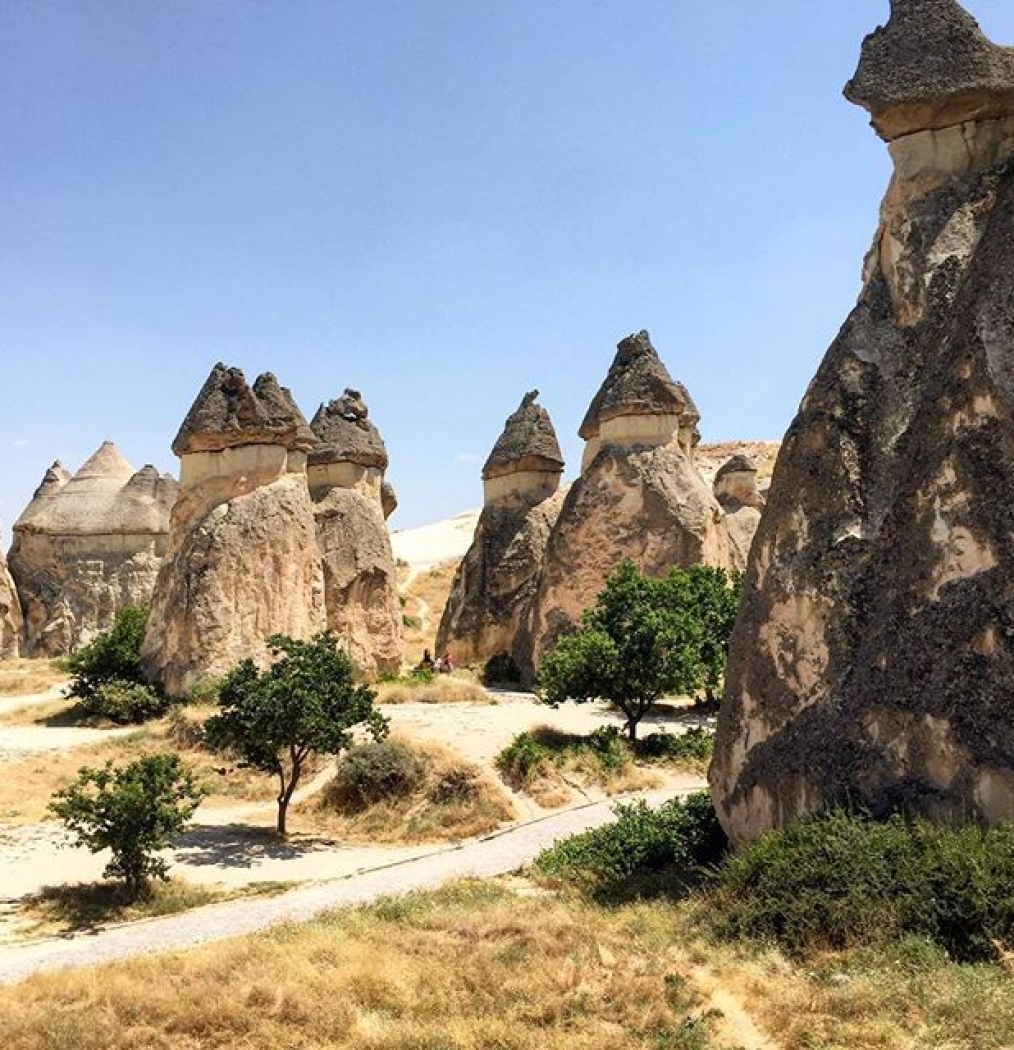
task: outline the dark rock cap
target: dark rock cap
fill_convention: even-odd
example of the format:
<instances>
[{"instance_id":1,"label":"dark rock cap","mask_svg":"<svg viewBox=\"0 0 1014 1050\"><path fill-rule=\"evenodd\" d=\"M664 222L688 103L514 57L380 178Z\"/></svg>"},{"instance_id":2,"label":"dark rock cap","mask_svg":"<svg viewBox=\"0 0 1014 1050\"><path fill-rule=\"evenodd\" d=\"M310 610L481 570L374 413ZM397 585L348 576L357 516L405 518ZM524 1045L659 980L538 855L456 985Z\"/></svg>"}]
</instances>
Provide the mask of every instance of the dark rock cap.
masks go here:
<instances>
[{"instance_id":1,"label":"dark rock cap","mask_svg":"<svg viewBox=\"0 0 1014 1050\"><path fill-rule=\"evenodd\" d=\"M597 435L602 422L611 418L627 415L681 415L688 425L695 425L701 418L686 388L672 379L651 343L649 333L644 330L620 342L606 378L590 405L579 430L579 436L586 441Z\"/></svg>"},{"instance_id":2,"label":"dark rock cap","mask_svg":"<svg viewBox=\"0 0 1014 1050\"><path fill-rule=\"evenodd\" d=\"M733 456L720 467L715 476L716 481L721 478L734 473L742 473L746 472L753 473L757 473L757 467L753 460L746 455L738 454Z\"/></svg>"},{"instance_id":3,"label":"dark rock cap","mask_svg":"<svg viewBox=\"0 0 1014 1050\"><path fill-rule=\"evenodd\" d=\"M483 480L521 470L563 471L564 463L554 427L546 409L536 403L538 389L526 393L517 410L506 420L504 429L494 446L482 470Z\"/></svg>"},{"instance_id":4,"label":"dark rock cap","mask_svg":"<svg viewBox=\"0 0 1014 1050\"><path fill-rule=\"evenodd\" d=\"M265 373L257 378L252 387L248 385L241 370L218 363L214 367L187 415L172 445L175 455L205 451L217 451L232 447L256 444L280 445L290 449L306 450L317 444L314 436L288 389L281 386L273 374Z\"/></svg>"},{"instance_id":5,"label":"dark rock cap","mask_svg":"<svg viewBox=\"0 0 1014 1050\"><path fill-rule=\"evenodd\" d=\"M316 465L341 462L349 462L386 471L389 461L385 445L377 428L368 418L368 409L359 391L347 388L342 396L319 407L311 422L311 428L319 443L309 455L309 462Z\"/></svg>"},{"instance_id":6,"label":"dark rock cap","mask_svg":"<svg viewBox=\"0 0 1014 1050\"><path fill-rule=\"evenodd\" d=\"M865 39L858 69L843 91L847 99L871 112L873 127L887 141L921 130L944 128L972 119L987 119L1014 114L1014 48L995 45L983 33L975 19L955 0L891 0L891 16L886 27L880 27Z\"/></svg>"}]
</instances>

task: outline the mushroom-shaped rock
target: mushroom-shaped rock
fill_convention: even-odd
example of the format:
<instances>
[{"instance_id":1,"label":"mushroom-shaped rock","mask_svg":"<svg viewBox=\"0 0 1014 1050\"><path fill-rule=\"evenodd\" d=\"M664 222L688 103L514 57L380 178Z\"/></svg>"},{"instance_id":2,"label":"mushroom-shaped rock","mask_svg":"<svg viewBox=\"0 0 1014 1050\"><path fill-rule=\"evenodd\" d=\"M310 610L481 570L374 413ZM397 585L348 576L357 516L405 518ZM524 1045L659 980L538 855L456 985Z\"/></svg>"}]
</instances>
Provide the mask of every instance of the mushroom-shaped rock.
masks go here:
<instances>
[{"instance_id":1,"label":"mushroom-shaped rock","mask_svg":"<svg viewBox=\"0 0 1014 1050\"><path fill-rule=\"evenodd\" d=\"M587 443L581 477L571 486L547 540L543 565L524 642L515 659L527 677L535 671L543 653L591 606L609 574L625 559L633 561L645 573L662 574L672 566L704 563L731 568L735 564L720 506L689 458L699 415L684 388L670 377L645 331L621 341L605 381L592 402L580 431Z\"/></svg>"},{"instance_id":2,"label":"mushroom-shaped rock","mask_svg":"<svg viewBox=\"0 0 1014 1050\"><path fill-rule=\"evenodd\" d=\"M273 633L305 638L324 627L320 557L306 477L306 450L317 442L288 391L267 373L248 386L241 371L219 364L212 370L172 445L181 459L181 489L172 515L167 555L158 577L141 658L148 676L173 696L184 695L200 678L222 674L242 658L266 659L266 639Z\"/></svg>"},{"instance_id":3,"label":"mushroom-shaped rock","mask_svg":"<svg viewBox=\"0 0 1014 1050\"><path fill-rule=\"evenodd\" d=\"M604 444L627 446L659 446L677 440L689 455L699 438L696 428L700 415L684 385L674 381L653 346L648 332L643 330L622 340L604 381L590 404L579 430L579 435L586 443L581 469L587 468Z\"/></svg>"},{"instance_id":4,"label":"mushroom-shaped rock","mask_svg":"<svg viewBox=\"0 0 1014 1050\"><path fill-rule=\"evenodd\" d=\"M955 0L892 0L890 21L865 39L858 71L845 88L846 98L870 111L874 128L888 141L919 131L945 128L971 121L991 120L1014 115L1014 48L998 46L985 36L974 18Z\"/></svg>"},{"instance_id":5,"label":"mushroom-shaped rock","mask_svg":"<svg viewBox=\"0 0 1014 1050\"><path fill-rule=\"evenodd\" d=\"M59 462L48 469L31 502L15 524L9 564L25 611L25 652L34 655L61 655L111 626L116 610L125 604L149 604L161 559L166 549L170 513L178 491L175 479L160 475L150 466L137 473L112 442L106 441L71 478Z\"/></svg>"},{"instance_id":6,"label":"mushroom-shaped rock","mask_svg":"<svg viewBox=\"0 0 1014 1050\"><path fill-rule=\"evenodd\" d=\"M484 500L486 504L501 500L519 500L532 504L548 497L557 490L564 463L553 424L546 409L536 403L539 391L533 390L525 395L518 409L510 415L483 468Z\"/></svg>"},{"instance_id":7,"label":"mushroom-shaped rock","mask_svg":"<svg viewBox=\"0 0 1014 1050\"><path fill-rule=\"evenodd\" d=\"M358 391L347 388L342 396L321 406L310 424L319 442L309 455L308 475L323 570L324 601L328 628L341 639L361 672L370 677L399 672L401 664L402 615L395 564L386 522L383 473L389 461L380 433L370 420L367 407Z\"/></svg>"},{"instance_id":8,"label":"mushroom-shaped rock","mask_svg":"<svg viewBox=\"0 0 1014 1050\"><path fill-rule=\"evenodd\" d=\"M1014 180L1009 162L935 169L935 179L899 195L899 146L928 132L915 132L891 144L897 167L859 301L822 361L782 445L745 578L743 603L733 633L710 779L717 812L730 835L739 842L845 800L879 815L898 810L940 820L1006 822L1014 818L1014 721L1009 716L1014 677L1011 611L1014 606L1014 523L1008 494L1014 486ZM895 1L890 26L869 40L849 95L873 108L884 136L961 118L966 161L980 140L977 128L998 112L985 108L1007 89L1008 54L986 43L956 3ZM983 109L966 108L979 91Z\"/></svg>"},{"instance_id":9,"label":"mushroom-shaped rock","mask_svg":"<svg viewBox=\"0 0 1014 1050\"><path fill-rule=\"evenodd\" d=\"M738 454L733 456L718 469L714 483L714 493L725 514L725 525L731 540L735 568L741 570L745 568L750 548L760 520L763 501L757 489L757 466L747 455Z\"/></svg>"},{"instance_id":10,"label":"mushroom-shaped rock","mask_svg":"<svg viewBox=\"0 0 1014 1050\"><path fill-rule=\"evenodd\" d=\"M484 504L470 548L458 568L439 626L436 644L440 652L449 651L460 665L477 664L500 652L521 653L525 648L532 601L536 593L548 537L564 500L558 489L564 464L549 412L537 404L538 390L524 396L518 409L508 417L505 426L483 468Z\"/></svg>"}]
</instances>

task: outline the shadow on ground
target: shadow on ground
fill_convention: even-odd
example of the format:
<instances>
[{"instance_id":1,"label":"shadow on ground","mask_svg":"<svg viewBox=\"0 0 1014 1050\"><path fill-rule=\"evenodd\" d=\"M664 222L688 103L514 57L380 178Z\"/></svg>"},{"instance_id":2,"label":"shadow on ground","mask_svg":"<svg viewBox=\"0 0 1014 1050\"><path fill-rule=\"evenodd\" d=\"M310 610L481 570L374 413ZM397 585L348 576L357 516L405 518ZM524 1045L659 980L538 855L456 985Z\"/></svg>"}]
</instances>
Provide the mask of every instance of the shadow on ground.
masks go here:
<instances>
[{"instance_id":1,"label":"shadow on ground","mask_svg":"<svg viewBox=\"0 0 1014 1050\"><path fill-rule=\"evenodd\" d=\"M195 866L216 866L234 868L250 868L263 860L290 860L317 850L338 848L342 844L327 838L301 835L288 840L279 839L273 830L238 824L220 825L200 825L190 829L173 842L173 849L178 862Z\"/></svg>"}]
</instances>

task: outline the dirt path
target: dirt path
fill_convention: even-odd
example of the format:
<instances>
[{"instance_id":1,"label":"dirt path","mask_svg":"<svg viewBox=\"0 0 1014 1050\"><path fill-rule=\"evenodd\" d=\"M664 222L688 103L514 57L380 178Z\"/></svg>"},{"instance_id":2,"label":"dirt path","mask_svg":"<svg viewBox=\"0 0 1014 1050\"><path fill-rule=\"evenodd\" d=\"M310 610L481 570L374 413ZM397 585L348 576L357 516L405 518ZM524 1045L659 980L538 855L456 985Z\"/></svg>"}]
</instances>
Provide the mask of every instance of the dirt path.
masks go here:
<instances>
[{"instance_id":1,"label":"dirt path","mask_svg":"<svg viewBox=\"0 0 1014 1050\"><path fill-rule=\"evenodd\" d=\"M236 901L206 907L173 916L109 928L100 932L50 940L0 950L0 983L13 983L35 973L95 964L157 952L181 949L251 933L282 922L302 921L329 909L363 904L381 897L437 887L449 879L464 877L490 877L508 873L527 863L559 837L601 825L612 820L612 803L599 802L551 815L478 840L427 852L414 858L374 868L349 877L294 890L274 898ZM644 794L651 804L658 804L674 794L670 792Z\"/></svg>"},{"instance_id":2,"label":"dirt path","mask_svg":"<svg viewBox=\"0 0 1014 1050\"><path fill-rule=\"evenodd\" d=\"M780 1045L762 1033L756 1025L737 994L722 983L712 971L702 966L691 968L687 975L706 998L706 1007L718 1011L721 1016L715 1019L715 1026L722 1042L741 1050L780 1050Z\"/></svg>"}]
</instances>

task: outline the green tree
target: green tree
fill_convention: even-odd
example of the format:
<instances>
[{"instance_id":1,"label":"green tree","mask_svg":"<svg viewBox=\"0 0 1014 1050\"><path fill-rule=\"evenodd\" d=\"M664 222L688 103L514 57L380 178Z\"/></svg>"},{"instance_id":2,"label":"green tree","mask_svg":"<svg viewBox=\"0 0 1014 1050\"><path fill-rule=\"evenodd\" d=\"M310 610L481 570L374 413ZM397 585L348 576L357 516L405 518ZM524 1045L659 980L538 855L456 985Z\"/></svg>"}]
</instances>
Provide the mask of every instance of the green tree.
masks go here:
<instances>
[{"instance_id":1,"label":"green tree","mask_svg":"<svg viewBox=\"0 0 1014 1050\"><path fill-rule=\"evenodd\" d=\"M279 782L277 824L278 835L285 836L288 807L311 755L336 755L353 744L352 728L363 725L376 741L387 735L387 720L374 708L375 692L367 686L354 684L354 664L328 631L306 642L279 635L267 639L275 662L263 673L250 659L236 665L222 682L218 703L220 711L205 722L206 742L215 750L234 753L251 766L276 777Z\"/></svg>"},{"instance_id":2,"label":"green tree","mask_svg":"<svg viewBox=\"0 0 1014 1050\"><path fill-rule=\"evenodd\" d=\"M174 752L146 756L122 768L114 768L111 762L102 768L82 768L75 782L56 794L49 808L75 836L77 842L93 852L109 849L113 857L103 873L109 878L122 878L132 899L144 891L152 878L167 879L167 863L156 854L168 844L169 838L182 830L200 802L204 792L195 785L191 774Z\"/></svg>"},{"instance_id":3,"label":"green tree","mask_svg":"<svg viewBox=\"0 0 1014 1050\"><path fill-rule=\"evenodd\" d=\"M568 699L580 702L603 698L615 704L627 718L626 729L630 739L635 741L639 722L657 701L667 695L692 695L702 688L713 690L721 679L738 593L723 570L702 566L673 570L663 580L642 575L630 562L624 562L610 575L594 606L583 614L577 631L561 638L544 658L538 672L537 690L543 701L554 706Z\"/></svg>"}]
</instances>

